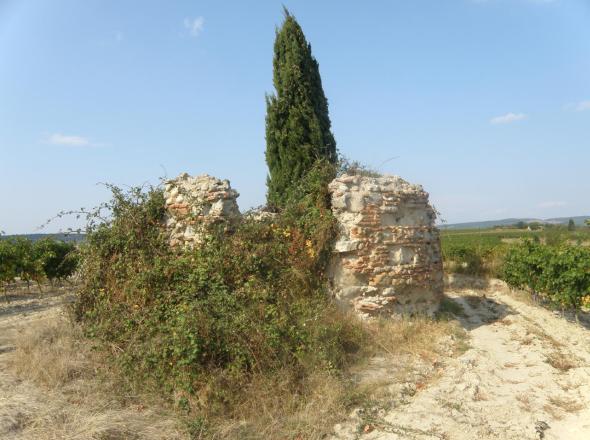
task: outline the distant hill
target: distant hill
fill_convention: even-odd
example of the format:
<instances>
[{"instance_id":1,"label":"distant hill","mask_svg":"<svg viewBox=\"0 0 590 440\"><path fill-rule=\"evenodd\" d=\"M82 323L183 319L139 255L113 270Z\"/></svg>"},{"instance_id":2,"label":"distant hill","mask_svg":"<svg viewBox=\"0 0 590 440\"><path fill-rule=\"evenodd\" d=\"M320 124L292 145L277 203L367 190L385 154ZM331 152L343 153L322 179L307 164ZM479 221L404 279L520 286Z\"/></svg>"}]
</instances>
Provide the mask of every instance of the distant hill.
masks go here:
<instances>
[{"instance_id":1,"label":"distant hill","mask_svg":"<svg viewBox=\"0 0 590 440\"><path fill-rule=\"evenodd\" d=\"M35 241L48 237L66 242L74 242L76 243L84 241L85 237L85 234L80 234L50 233L41 234L40 232L36 234L24 234L4 235L0 236L0 239L6 239L18 237L24 237L29 239Z\"/></svg>"},{"instance_id":2,"label":"distant hill","mask_svg":"<svg viewBox=\"0 0 590 440\"><path fill-rule=\"evenodd\" d=\"M567 224L569 221L569 219L573 219L575 224L578 225L583 225L585 224L585 220L590 219L590 215L586 216L566 217L553 218L545 219L545 223L556 224Z\"/></svg>"},{"instance_id":3,"label":"distant hill","mask_svg":"<svg viewBox=\"0 0 590 440\"><path fill-rule=\"evenodd\" d=\"M498 226L511 226L519 222L530 223L558 224L567 225L570 219L573 219L576 225L580 226L584 225L586 219L590 219L590 215L585 216L563 217L545 219L527 218L511 218L474 222L469 222L449 224L438 224L439 229L489 229ZM42 234L39 233L35 234L0 235L0 239L22 236L34 241L47 237L51 237L55 239L67 242L81 242L85 240L86 234L80 234L50 233Z\"/></svg>"},{"instance_id":4,"label":"distant hill","mask_svg":"<svg viewBox=\"0 0 590 440\"><path fill-rule=\"evenodd\" d=\"M525 218L512 218L475 222L470 222L450 224L445 224L439 225L439 229L483 229L492 228L495 226L508 226L513 225L519 222L531 223L535 222L549 224L562 224L567 225L570 219L574 220L575 224L579 226L584 225L585 219L590 219L590 215L585 216L563 217L545 219Z\"/></svg>"}]
</instances>

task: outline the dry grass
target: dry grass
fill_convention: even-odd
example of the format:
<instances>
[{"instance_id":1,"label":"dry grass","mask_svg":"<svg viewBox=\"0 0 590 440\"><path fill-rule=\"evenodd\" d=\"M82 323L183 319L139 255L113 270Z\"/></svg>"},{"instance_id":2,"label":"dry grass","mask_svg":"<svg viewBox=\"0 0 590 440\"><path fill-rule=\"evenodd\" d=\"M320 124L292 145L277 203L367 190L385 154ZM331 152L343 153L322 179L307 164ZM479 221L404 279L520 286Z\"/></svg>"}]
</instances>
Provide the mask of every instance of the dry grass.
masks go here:
<instances>
[{"instance_id":1,"label":"dry grass","mask_svg":"<svg viewBox=\"0 0 590 440\"><path fill-rule=\"evenodd\" d=\"M10 399L20 422L11 428L16 433L21 434L23 439L49 440L58 439L70 440L95 439L105 440L142 439L156 440L189 438L180 421L165 403L152 398L143 400L136 396L129 396L115 374L107 369L96 351L84 340L79 329L71 324L65 317L58 316L49 320L33 321L15 340L15 349L8 362L13 373L24 382L11 388Z\"/></svg>"},{"instance_id":2,"label":"dry grass","mask_svg":"<svg viewBox=\"0 0 590 440\"><path fill-rule=\"evenodd\" d=\"M273 378L263 377L254 378L245 393L246 398L237 406L228 418L217 417L208 419L207 426L201 433L197 433L196 438L230 439L320 439L325 438L332 430L334 425L345 418L348 413L349 398L353 397L351 388L339 378L322 373L318 373L306 379L300 394L293 394L290 384L290 377L280 381L280 374Z\"/></svg>"},{"instance_id":3,"label":"dry grass","mask_svg":"<svg viewBox=\"0 0 590 440\"><path fill-rule=\"evenodd\" d=\"M563 391L567 392L578 389L582 384L583 383L570 381L568 380L569 381L562 382L558 382L558 383L560 387Z\"/></svg>"},{"instance_id":4,"label":"dry grass","mask_svg":"<svg viewBox=\"0 0 590 440\"><path fill-rule=\"evenodd\" d=\"M451 411L456 411L460 413L462 413L466 410L463 408L463 402L460 402L448 400L440 398L436 400L440 405L442 407L447 409Z\"/></svg>"},{"instance_id":5,"label":"dry grass","mask_svg":"<svg viewBox=\"0 0 590 440\"><path fill-rule=\"evenodd\" d=\"M363 400L356 405L359 409L357 426L359 434L370 432L377 425L382 432L394 432L405 435L409 434L400 426L395 426L385 421L382 417L390 408L394 402L406 403L438 377L445 362L445 358L458 355L467 349L467 334L457 321L435 320L423 317L395 320L375 320L366 324L367 330L371 336L373 344L366 355L370 362L362 368L362 373L357 379L357 395L361 394Z\"/></svg>"},{"instance_id":6,"label":"dry grass","mask_svg":"<svg viewBox=\"0 0 590 440\"><path fill-rule=\"evenodd\" d=\"M529 335L525 335L525 337L521 338L520 341L521 345L523 345L527 346L532 344L534 340L534 338L533 337Z\"/></svg>"},{"instance_id":7,"label":"dry grass","mask_svg":"<svg viewBox=\"0 0 590 440\"><path fill-rule=\"evenodd\" d=\"M530 305L538 306L538 303L531 293L524 290L518 289L514 289L510 288L505 292L513 298L525 304Z\"/></svg>"},{"instance_id":8,"label":"dry grass","mask_svg":"<svg viewBox=\"0 0 590 440\"><path fill-rule=\"evenodd\" d=\"M404 318L396 320L380 320L367 323L367 330L371 335L377 348L392 356L407 355L418 356L424 359L436 359L441 353L446 351L450 348L457 350L464 350L467 337L466 332L460 327L456 321L436 320L425 317L416 318Z\"/></svg>"},{"instance_id":9,"label":"dry grass","mask_svg":"<svg viewBox=\"0 0 590 440\"><path fill-rule=\"evenodd\" d=\"M574 413L579 411L585 408L585 406L575 400L564 397L554 396L549 398L549 402L543 406L544 410L557 420L563 419L566 413Z\"/></svg>"},{"instance_id":10,"label":"dry grass","mask_svg":"<svg viewBox=\"0 0 590 440\"><path fill-rule=\"evenodd\" d=\"M13 370L19 377L23 377L47 388L57 389L73 383L79 379L92 377L94 372L89 347L81 342L83 339L78 328L69 323L65 318L60 317L55 320L41 320L19 333L15 341L16 350L13 357L9 363Z\"/></svg>"},{"instance_id":11,"label":"dry grass","mask_svg":"<svg viewBox=\"0 0 590 440\"><path fill-rule=\"evenodd\" d=\"M572 355L565 354L564 351L556 350L546 356L546 362L556 369L562 372L566 372L573 368L576 368L578 365L578 360Z\"/></svg>"},{"instance_id":12,"label":"dry grass","mask_svg":"<svg viewBox=\"0 0 590 440\"><path fill-rule=\"evenodd\" d=\"M564 346L564 344L549 334L535 322L530 318L524 315L521 315L522 319L523 319L529 323L525 325L526 331L526 336L532 337L536 336L538 338L544 343L548 345L552 348L557 351Z\"/></svg>"},{"instance_id":13,"label":"dry grass","mask_svg":"<svg viewBox=\"0 0 590 440\"><path fill-rule=\"evenodd\" d=\"M294 439L317 440L325 438L331 433L334 425L345 419L353 407L378 407L384 404L390 396L388 391L393 382L402 383L415 376L419 365L427 364L431 366L451 347L458 347L466 335L456 322L440 321L421 317L409 319L369 321L363 324L371 339L362 354L363 364L357 364L354 369L371 370L369 359L385 355L388 364L399 367L384 380L377 375L371 381L362 383L322 373L314 374L303 383L300 394L294 395L289 389L290 378L288 372L271 377L262 376L255 378L245 391L246 398L226 420L215 419L209 421L209 431L196 438L237 439ZM416 386L416 390L424 388L424 377Z\"/></svg>"},{"instance_id":14,"label":"dry grass","mask_svg":"<svg viewBox=\"0 0 590 440\"><path fill-rule=\"evenodd\" d=\"M575 412L582 410L585 406L579 402L573 399L571 399L564 397L554 396L549 398L549 402L554 406L558 407L565 411L570 413Z\"/></svg>"},{"instance_id":15,"label":"dry grass","mask_svg":"<svg viewBox=\"0 0 590 440\"><path fill-rule=\"evenodd\" d=\"M550 404L546 404L543 406L543 410L547 413L551 415L555 420L559 420L563 419L564 415L562 411L558 408L555 407Z\"/></svg>"},{"instance_id":16,"label":"dry grass","mask_svg":"<svg viewBox=\"0 0 590 440\"><path fill-rule=\"evenodd\" d=\"M519 403L520 408L528 412L532 412L532 407L530 399L528 395L524 394L519 394L515 396L516 399Z\"/></svg>"},{"instance_id":17,"label":"dry grass","mask_svg":"<svg viewBox=\"0 0 590 440\"><path fill-rule=\"evenodd\" d=\"M489 398L487 394L481 387L477 386L476 385L473 395L472 400L475 401L487 401Z\"/></svg>"},{"instance_id":18,"label":"dry grass","mask_svg":"<svg viewBox=\"0 0 590 440\"><path fill-rule=\"evenodd\" d=\"M442 357L449 355L449 349L458 352L466 347L466 334L455 321L435 320L424 318L374 321L362 324L370 336L359 360L384 355L395 365L405 364L399 374L389 378L389 382L370 389L344 376L319 372L304 379L293 377L293 373L287 370L270 375L255 376L239 393L244 396L225 417L204 411L200 416L183 414L171 407L170 403L149 395L136 395L104 358L104 351L95 349L77 326L71 324L64 315L48 319L33 321L15 338L15 350L10 356L9 365L11 372L24 381L13 389L12 403L18 410L11 414L12 431L28 439L102 440L145 439L153 440L198 439L322 439L329 435L336 423L346 419L351 409L387 396L382 392L394 381L417 380L416 390L426 387L428 377L416 373L424 365L429 365L431 373ZM299 381L298 393L293 393L293 381Z\"/></svg>"}]
</instances>

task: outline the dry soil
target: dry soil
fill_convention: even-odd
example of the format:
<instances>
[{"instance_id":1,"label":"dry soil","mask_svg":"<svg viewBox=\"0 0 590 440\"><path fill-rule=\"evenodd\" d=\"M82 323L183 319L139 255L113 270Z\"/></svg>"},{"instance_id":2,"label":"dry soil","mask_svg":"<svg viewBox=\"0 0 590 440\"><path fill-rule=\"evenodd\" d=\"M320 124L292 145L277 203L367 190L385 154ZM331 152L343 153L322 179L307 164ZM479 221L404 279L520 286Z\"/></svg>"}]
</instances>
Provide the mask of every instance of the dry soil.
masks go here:
<instances>
[{"instance_id":1,"label":"dry soil","mask_svg":"<svg viewBox=\"0 0 590 440\"><path fill-rule=\"evenodd\" d=\"M399 439L438 439L461 440L484 439L509 439L590 440L590 332L585 325L543 308L510 291L502 282L494 280L476 289L465 287L465 282L452 284L447 290L447 295L463 307L464 315L459 318L468 335L469 348L460 356L436 359L435 373L427 384L407 384L405 393L393 393L374 409L359 409L352 414L349 422L337 426L336 439L390 440ZM383 382L382 371L379 379Z\"/></svg>"}]
</instances>

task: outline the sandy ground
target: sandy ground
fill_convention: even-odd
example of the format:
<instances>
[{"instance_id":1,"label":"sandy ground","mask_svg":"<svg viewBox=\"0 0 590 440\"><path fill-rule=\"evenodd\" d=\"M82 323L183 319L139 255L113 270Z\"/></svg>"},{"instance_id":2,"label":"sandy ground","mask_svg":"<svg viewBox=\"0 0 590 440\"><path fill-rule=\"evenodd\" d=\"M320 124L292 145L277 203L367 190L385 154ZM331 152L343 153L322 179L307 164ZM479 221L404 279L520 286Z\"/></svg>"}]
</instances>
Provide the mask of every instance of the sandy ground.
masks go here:
<instances>
[{"instance_id":1,"label":"sandy ground","mask_svg":"<svg viewBox=\"0 0 590 440\"><path fill-rule=\"evenodd\" d=\"M590 440L590 331L582 324L568 321L558 314L518 299L501 281L492 281L477 289L465 288L465 283L447 289L447 295L463 307L464 313L459 319L469 335L468 343L470 348L458 357L444 357L435 361L434 372L428 382L409 383L398 392L392 392L381 407L354 411L350 422L337 426L335 439L391 440L396 439L437 439L460 440L485 439L509 439ZM383 381L383 368L377 376Z\"/></svg>"}]
</instances>

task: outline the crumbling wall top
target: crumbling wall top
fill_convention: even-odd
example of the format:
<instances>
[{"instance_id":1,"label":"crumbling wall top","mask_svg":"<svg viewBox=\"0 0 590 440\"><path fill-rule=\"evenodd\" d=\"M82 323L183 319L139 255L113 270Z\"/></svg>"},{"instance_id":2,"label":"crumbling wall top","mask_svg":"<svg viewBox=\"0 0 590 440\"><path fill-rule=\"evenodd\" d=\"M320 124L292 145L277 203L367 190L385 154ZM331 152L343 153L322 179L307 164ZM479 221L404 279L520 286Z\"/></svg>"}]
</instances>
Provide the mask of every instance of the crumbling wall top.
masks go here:
<instances>
[{"instance_id":1,"label":"crumbling wall top","mask_svg":"<svg viewBox=\"0 0 590 440\"><path fill-rule=\"evenodd\" d=\"M183 245L192 245L200 241L206 228L214 224L222 222L233 222L241 216L236 200L240 193L231 188L229 180L222 180L205 174L197 176L191 176L186 173L181 173L177 178L166 181L164 193L167 213L166 225L170 235L170 242L172 246Z\"/></svg>"}]
</instances>

